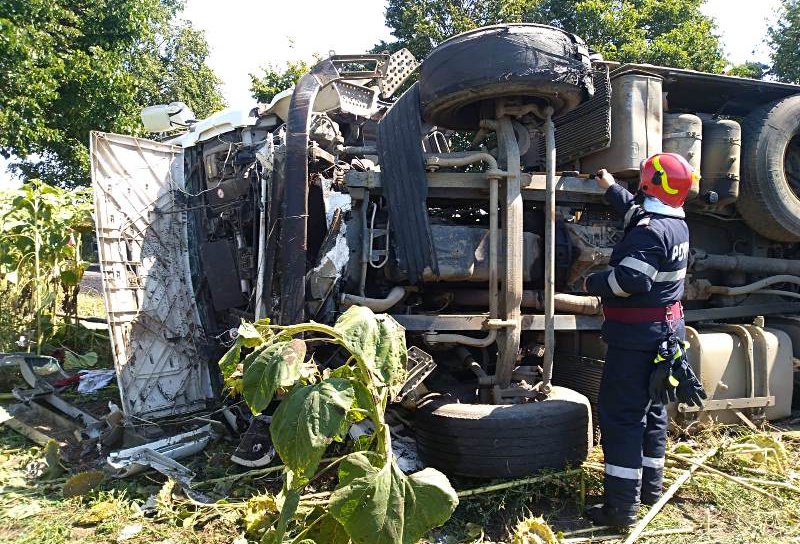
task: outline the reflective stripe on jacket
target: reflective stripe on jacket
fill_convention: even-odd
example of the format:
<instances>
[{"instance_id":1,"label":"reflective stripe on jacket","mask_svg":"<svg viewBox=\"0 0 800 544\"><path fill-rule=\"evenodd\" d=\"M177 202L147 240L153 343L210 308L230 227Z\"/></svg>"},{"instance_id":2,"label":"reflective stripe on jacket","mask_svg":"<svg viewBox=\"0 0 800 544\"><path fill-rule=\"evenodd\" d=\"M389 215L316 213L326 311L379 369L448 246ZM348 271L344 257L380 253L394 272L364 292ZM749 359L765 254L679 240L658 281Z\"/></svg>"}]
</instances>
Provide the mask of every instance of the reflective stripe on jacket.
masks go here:
<instances>
[{"instance_id":1,"label":"reflective stripe on jacket","mask_svg":"<svg viewBox=\"0 0 800 544\"><path fill-rule=\"evenodd\" d=\"M605 198L624 218L626 228L624 237L614 248L609 264L612 269L590 275L587 281L588 293L601 296L603 305L619 307L661 307L682 299L689 252L689 231L684 219L646 212L634 203L632 194L616 183L607 190Z\"/></svg>"}]
</instances>

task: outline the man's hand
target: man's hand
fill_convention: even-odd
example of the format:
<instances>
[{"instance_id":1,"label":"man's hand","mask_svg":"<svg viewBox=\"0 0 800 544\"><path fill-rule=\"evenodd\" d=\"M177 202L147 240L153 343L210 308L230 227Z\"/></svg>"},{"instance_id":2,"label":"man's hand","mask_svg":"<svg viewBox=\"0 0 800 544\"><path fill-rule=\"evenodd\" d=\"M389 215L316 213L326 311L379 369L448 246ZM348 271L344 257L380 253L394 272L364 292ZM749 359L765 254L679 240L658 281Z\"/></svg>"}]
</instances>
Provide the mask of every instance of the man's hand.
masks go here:
<instances>
[{"instance_id":1,"label":"man's hand","mask_svg":"<svg viewBox=\"0 0 800 544\"><path fill-rule=\"evenodd\" d=\"M597 184L600 189L606 190L616 183L614 177L605 169L599 169L595 175L595 179Z\"/></svg>"}]
</instances>

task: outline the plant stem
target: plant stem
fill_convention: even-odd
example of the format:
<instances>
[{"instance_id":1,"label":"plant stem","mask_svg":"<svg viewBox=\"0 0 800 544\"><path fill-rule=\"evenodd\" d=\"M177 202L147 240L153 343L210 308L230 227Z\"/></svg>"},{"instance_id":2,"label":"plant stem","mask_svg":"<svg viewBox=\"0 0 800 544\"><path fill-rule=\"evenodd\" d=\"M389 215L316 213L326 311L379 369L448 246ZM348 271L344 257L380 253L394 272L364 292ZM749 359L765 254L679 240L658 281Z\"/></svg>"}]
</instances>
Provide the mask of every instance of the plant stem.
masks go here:
<instances>
[{"instance_id":1,"label":"plant stem","mask_svg":"<svg viewBox=\"0 0 800 544\"><path fill-rule=\"evenodd\" d=\"M41 322L41 294L40 290L42 281L40 263L41 238L38 226L38 199L34 197L32 201L34 237L34 297L36 328L36 354L41 356L41 347L43 336Z\"/></svg>"},{"instance_id":2,"label":"plant stem","mask_svg":"<svg viewBox=\"0 0 800 544\"><path fill-rule=\"evenodd\" d=\"M460 491L457 494L459 498L463 498L496 491L530 484L543 482L554 479L566 476L570 476L583 473L583 469L573 469L565 471L534 477L527 478L491 485Z\"/></svg>"},{"instance_id":3,"label":"plant stem","mask_svg":"<svg viewBox=\"0 0 800 544\"><path fill-rule=\"evenodd\" d=\"M778 502L782 502L781 498L755 486L748 483L744 480L709 466L701 461L695 461L678 454L667 453L667 457L681 461L703 469L708 472L732 481L747 489L777 501Z\"/></svg>"},{"instance_id":4,"label":"plant stem","mask_svg":"<svg viewBox=\"0 0 800 544\"><path fill-rule=\"evenodd\" d=\"M682 485L691 478L692 474L700 467L700 463L704 462L711 457L717 452L718 448L715 446L702 455L698 461L693 463L686 471L681 474L665 492L659 500L651 508L642 520L638 523L625 540L624 544L633 544L638 538L646 527L656 516Z\"/></svg>"},{"instance_id":5,"label":"plant stem","mask_svg":"<svg viewBox=\"0 0 800 544\"><path fill-rule=\"evenodd\" d=\"M600 542L619 540L625 537L625 535L619 534L615 534L611 535L593 536L586 537L570 538L560 541L564 544L576 544ZM647 537L654 537L678 534L685 534L695 532L695 527L689 527L669 529L654 530L641 533L640 536Z\"/></svg>"}]
</instances>

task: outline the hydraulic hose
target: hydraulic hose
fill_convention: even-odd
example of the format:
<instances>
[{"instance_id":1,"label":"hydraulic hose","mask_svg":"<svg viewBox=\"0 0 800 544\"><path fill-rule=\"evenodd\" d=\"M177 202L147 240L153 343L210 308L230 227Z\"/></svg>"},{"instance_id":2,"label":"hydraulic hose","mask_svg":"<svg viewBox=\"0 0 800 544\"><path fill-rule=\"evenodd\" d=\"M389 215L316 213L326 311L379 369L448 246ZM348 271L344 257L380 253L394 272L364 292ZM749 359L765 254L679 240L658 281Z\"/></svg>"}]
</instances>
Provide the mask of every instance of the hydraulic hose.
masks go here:
<instances>
[{"instance_id":1,"label":"hydraulic hose","mask_svg":"<svg viewBox=\"0 0 800 544\"><path fill-rule=\"evenodd\" d=\"M714 294L718 294L730 296L742 295L754 293L759 291L765 294L777 294L775 293L764 293L764 290L771 285L782 283L790 283L800 285L800 277L792 275L774 275L747 285L734 287L720 286L710 286L708 292Z\"/></svg>"},{"instance_id":2,"label":"hydraulic hose","mask_svg":"<svg viewBox=\"0 0 800 544\"><path fill-rule=\"evenodd\" d=\"M602 309L599 297L594 296L557 293L554 296L554 309L558 312L562 313L586 315L602 315ZM453 302L460 305L471 306L485 306L488 302L489 295L485 290L458 290L452 292ZM543 291L523 290L522 307L537 310L544 310Z\"/></svg>"},{"instance_id":3,"label":"hydraulic hose","mask_svg":"<svg viewBox=\"0 0 800 544\"><path fill-rule=\"evenodd\" d=\"M395 286L385 298L371 298L357 295L347 294L342 295L342 303L347 306L356 305L364 306L377 313L382 313L389 309L401 301L406 295L407 291L405 287L399 286Z\"/></svg>"}]
</instances>

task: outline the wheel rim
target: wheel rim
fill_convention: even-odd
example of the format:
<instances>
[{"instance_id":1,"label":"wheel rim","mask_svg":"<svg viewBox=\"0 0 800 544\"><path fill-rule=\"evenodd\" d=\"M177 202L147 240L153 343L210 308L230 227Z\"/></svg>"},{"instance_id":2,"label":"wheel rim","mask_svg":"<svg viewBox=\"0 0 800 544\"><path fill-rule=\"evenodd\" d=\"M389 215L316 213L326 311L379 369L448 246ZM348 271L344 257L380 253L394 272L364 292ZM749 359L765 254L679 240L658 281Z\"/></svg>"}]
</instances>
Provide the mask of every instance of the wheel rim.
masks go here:
<instances>
[{"instance_id":1,"label":"wheel rim","mask_svg":"<svg viewBox=\"0 0 800 544\"><path fill-rule=\"evenodd\" d=\"M792 191L796 197L800 198L800 134L795 134L788 143L784 157L784 170L786 179Z\"/></svg>"}]
</instances>

